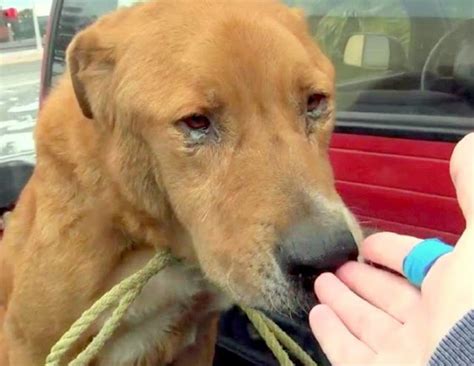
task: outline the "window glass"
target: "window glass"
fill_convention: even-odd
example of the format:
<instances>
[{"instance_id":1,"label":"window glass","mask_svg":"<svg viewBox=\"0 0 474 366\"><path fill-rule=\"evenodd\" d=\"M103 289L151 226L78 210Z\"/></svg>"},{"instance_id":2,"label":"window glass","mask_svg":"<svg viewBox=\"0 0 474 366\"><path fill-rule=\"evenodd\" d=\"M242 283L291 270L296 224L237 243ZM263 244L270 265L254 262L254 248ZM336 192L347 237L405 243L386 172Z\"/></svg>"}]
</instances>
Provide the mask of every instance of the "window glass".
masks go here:
<instances>
[{"instance_id":1,"label":"window glass","mask_svg":"<svg viewBox=\"0 0 474 366\"><path fill-rule=\"evenodd\" d=\"M288 5L303 8L306 12L311 33L334 64L337 70L338 108L340 112L367 112L397 115L449 116L459 118L471 118L467 123L473 126L474 106L474 20L472 0L454 0L450 1L428 0L285 0ZM98 2L83 0L65 0L59 21L59 25L55 40L52 79L63 73L65 49L76 32L105 13L122 6L128 6L141 1L137 0L103 0Z\"/></svg>"},{"instance_id":2,"label":"window glass","mask_svg":"<svg viewBox=\"0 0 474 366\"><path fill-rule=\"evenodd\" d=\"M124 7L133 5L139 3L145 2L147 0L118 0L117 6L120 7Z\"/></svg>"},{"instance_id":3,"label":"window glass","mask_svg":"<svg viewBox=\"0 0 474 366\"><path fill-rule=\"evenodd\" d=\"M474 6L472 0L454 0L448 1L428 0L286 0L287 5L303 8L307 14L311 33L335 65L337 73L338 109L343 112L368 112L389 114L441 116L468 118L467 123L474 127L474 32Z\"/></svg>"},{"instance_id":4,"label":"window glass","mask_svg":"<svg viewBox=\"0 0 474 366\"><path fill-rule=\"evenodd\" d=\"M64 0L63 5L59 12L58 23L55 29L54 39L52 41L53 48L51 77L52 81L52 86L57 81L59 76L62 75L65 69L65 54L67 47L75 34L85 27L93 22L101 16L117 8L117 0L102 0L98 1L84 0Z\"/></svg>"},{"instance_id":5,"label":"window glass","mask_svg":"<svg viewBox=\"0 0 474 366\"><path fill-rule=\"evenodd\" d=\"M53 44L53 57L51 79L52 86L63 73L65 69L65 52L74 35L81 29L90 24L103 15L116 9L121 7L130 6L147 0L102 0L98 1L88 0L64 0L58 19L58 23L57 30Z\"/></svg>"},{"instance_id":6,"label":"window glass","mask_svg":"<svg viewBox=\"0 0 474 366\"><path fill-rule=\"evenodd\" d=\"M443 1L439 3L442 8L444 14L448 17L455 19L468 19L473 17L474 13L474 5L472 0L459 0L455 1Z\"/></svg>"}]
</instances>

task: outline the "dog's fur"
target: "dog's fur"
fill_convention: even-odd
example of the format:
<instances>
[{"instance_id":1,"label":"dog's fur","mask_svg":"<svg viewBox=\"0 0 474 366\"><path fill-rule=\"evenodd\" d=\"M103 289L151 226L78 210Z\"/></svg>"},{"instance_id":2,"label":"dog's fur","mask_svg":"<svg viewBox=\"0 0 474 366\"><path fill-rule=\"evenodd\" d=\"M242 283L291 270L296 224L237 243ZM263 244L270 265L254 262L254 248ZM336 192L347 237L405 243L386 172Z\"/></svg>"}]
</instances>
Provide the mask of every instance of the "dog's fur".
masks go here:
<instances>
[{"instance_id":1,"label":"dog's fur","mask_svg":"<svg viewBox=\"0 0 474 366\"><path fill-rule=\"evenodd\" d=\"M36 131L37 165L11 217L0 247L0 302L5 303L6 315L0 341L11 366L42 365L50 348L77 318L107 290L150 260L156 248L168 248L186 263L167 268L152 279L127 314L123 324L94 363L100 365L211 364L218 313L235 302L270 310L292 312L299 306L298 293L283 274L274 257L279 234L303 212L313 212L322 222L343 219L358 237L358 226L336 193L327 153L334 117L334 72L331 64L309 37L302 13L271 1L171 1L147 3L107 15L76 36L67 51L69 71L48 98L41 112ZM206 114L212 121L213 133L199 141L179 121L192 114ZM315 91L328 97L327 111L311 126L305 116L307 96ZM78 348L90 340L104 321L107 314L81 340Z\"/></svg>"}]
</instances>

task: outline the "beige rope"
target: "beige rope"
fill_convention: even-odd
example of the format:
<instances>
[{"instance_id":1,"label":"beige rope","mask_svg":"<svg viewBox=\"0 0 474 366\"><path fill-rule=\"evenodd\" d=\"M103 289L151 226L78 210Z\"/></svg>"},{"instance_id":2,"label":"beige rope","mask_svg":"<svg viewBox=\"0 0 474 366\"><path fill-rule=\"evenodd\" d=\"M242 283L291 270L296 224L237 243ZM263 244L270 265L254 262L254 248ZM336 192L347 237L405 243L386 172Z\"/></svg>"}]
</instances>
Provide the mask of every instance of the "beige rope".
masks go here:
<instances>
[{"instance_id":1,"label":"beige rope","mask_svg":"<svg viewBox=\"0 0 474 366\"><path fill-rule=\"evenodd\" d=\"M52 348L46 359L45 366L59 366L64 356L74 344L88 329L95 320L109 308L116 307L99 332L88 345L74 360L69 363L70 366L86 366L94 359L117 328L131 303L135 300L149 280L166 266L176 261L169 252L162 251L157 253L141 270L120 282L105 294L90 308L83 313L80 317ZM301 361L304 366L318 366L307 353L295 342L275 323L259 311L245 307L241 307L275 356L281 366L295 366L284 349L284 345L293 355Z\"/></svg>"},{"instance_id":2,"label":"beige rope","mask_svg":"<svg viewBox=\"0 0 474 366\"><path fill-rule=\"evenodd\" d=\"M250 317L249 314L253 314L254 320L251 320L253 324L261 335L261 331L257 328L256 324L260 323L259 318L264 322L269 331L273 334L282 345L305 366L317 366L317 365L306 352L273 321L262 313L256 310L248 308L241 307L244 312ZM276 352L282 352L279 350L274 350L270 347L276 358Z\"/></svg>"},{"instance_id":3,"label":"beige rope","mask_svg":"<svg viewBox=\"0 0 474 366\"><path fill-rule=\"evenodd\" d=\"M52 348L46 360L45 366L59 366L61 360L66 353L72 346L87 330L94 321L107 309L119 302L118 306L99 332L85 350L80 353L70 364L76 366L85 365L96 356L98 352L119 325L122 318L128 307L138 295L149 279L173 261L173 257L167 252L159 252L149 261L145 267L116 285L99 299L93 306L84 312L81 316L60 339Z\"/></svg>"}]
</instances>

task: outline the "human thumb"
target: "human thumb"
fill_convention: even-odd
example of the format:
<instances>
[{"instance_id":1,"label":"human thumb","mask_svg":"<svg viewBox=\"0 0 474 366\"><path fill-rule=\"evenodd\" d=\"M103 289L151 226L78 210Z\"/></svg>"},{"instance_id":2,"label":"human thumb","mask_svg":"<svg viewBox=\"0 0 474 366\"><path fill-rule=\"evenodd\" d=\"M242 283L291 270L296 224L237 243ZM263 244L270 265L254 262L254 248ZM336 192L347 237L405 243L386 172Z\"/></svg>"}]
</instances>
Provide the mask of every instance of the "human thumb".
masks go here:
<instances>
[{"instance_id":1,"label":"human thumb","mask_svg":"<svg viewBox=\"0 0 474 366\"><path fill-rule=\"evenodd\" d=\"M450 165L450 171L452 179L456 189L458 202L463 212L466 221L466 225L470 226L474 224L474 133L470 133L461 140L456 146L452 155Z\"/></svg>"}]
</instances>

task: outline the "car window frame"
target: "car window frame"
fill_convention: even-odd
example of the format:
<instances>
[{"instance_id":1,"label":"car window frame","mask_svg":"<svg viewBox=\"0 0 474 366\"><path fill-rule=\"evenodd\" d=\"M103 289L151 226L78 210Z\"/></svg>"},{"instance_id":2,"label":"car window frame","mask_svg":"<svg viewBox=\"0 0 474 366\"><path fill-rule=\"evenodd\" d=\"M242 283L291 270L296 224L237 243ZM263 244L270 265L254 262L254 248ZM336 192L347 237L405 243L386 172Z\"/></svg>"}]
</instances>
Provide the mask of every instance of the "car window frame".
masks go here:
<instances>
[{"instance_id":1,"label":"car window frame","mask_svg":"<svg viewBox=\"0 0 474 366\"><path fill-rule=\"evenodd\" d=\"M458 116L431 115L370 112L338 111L336 115L335 133L342 133L367 135L422 140L456 142L473 130L469 122L473 118ZM57 37L61 13L66 0L53 0L48 35L48 43L45 50L41 83L41 96L40 103L44 100L52 86L54 47ZM433 0L436 5L436 11L441 23L443 20L439 15L439 0ZM406 0L400 0L405 7L413 5ZM410 34L410 44L413 43L413 34Z\"/></svg>"},{"instance_id":2,"label":"car window frame","mask_svg":"<svg viewBox=\"0 0 474 366\"><path fill-rule=\"evenodd\" d=\"M46 36L47 41L44 46L44 51L43 56L40 91L40 109L52 86L52 76L54 52L54 43L58 32L58 28L62 7L63 9L64 0L53 0L51 7L48 26Z\"/></svg>"}]
</instances>

